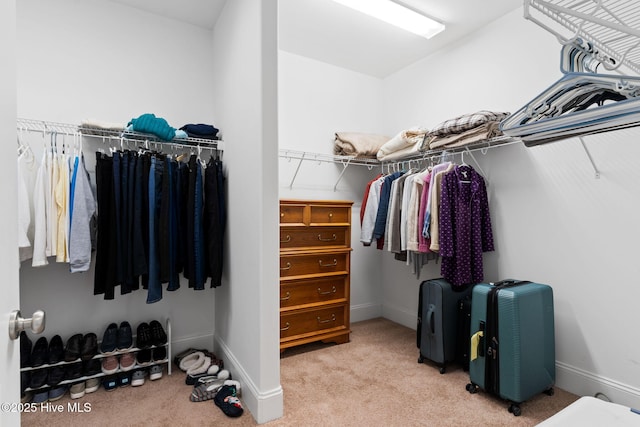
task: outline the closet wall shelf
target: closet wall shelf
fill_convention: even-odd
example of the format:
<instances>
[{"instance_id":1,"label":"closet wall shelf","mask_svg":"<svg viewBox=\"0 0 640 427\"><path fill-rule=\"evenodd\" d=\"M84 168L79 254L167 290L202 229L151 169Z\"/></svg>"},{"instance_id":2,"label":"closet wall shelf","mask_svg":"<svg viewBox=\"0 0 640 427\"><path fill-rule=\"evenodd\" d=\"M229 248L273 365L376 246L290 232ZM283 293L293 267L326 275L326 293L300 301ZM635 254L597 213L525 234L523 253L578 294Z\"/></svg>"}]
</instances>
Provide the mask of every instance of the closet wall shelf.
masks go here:
<instances>
[{"instance_id":1,"label":"closet wall shelf","mask_svg":"<svg viewBox=\"0 0 640 427\"><path fill-rule=\"evenodd\" d=\"M614 70L623 65L640 75L640 9L634 1L622 0L524 0L524 17L550 32L563 44L573 43L579 39L590 44L597 60L601 62L606 69Z\"/></svg>"},{"instance_id":2,"label":"closet wall shelf","mask_svg":"<svg viewBox=\"0 0 640 427\"><path fill-rule=\"evenodd\" d=\"M140 144L140 143L156 145L167 144L176 145L186 147L197 147L211 149L222 150L223 141L198 138L176 138L170 141L165 141L152 134L129 131L101 129L85 127L73 124L46 121L23 118L17 118L17 131L41 132L44 135L58 134L72 136L78 136L101 139L105 142L113 143L124 142Z\"/></svg>"},{"instance_id":3,"label":"closet wall shelf","mask_svg":"<svg viewBox=\"0 0 640 427\"><path fill-rule=\"evenodd\" d=\"M455 154L469 154L479 168L478 164L473 153L480 150L484 155L488 149L517 143L521 143L521 139L506 136L502 136L494 138L480 141L466 145L457 147L444 147L441 149L430 150L422 152L417 152L413 155L392 161L380 161L376 159L308 152L285 149L279 150L279 157L289 160L298 160L297 166L289 185L290 190L292 188L303 161L307 161L319 163L337 163L342 164L343 168L333 188L336 192L338 184L342 178L348 166L352 165L361 166L366 166L370 171L375 167L382 167L382 171L394 169L403 169L410 168L413 162L421 163L427 161L434 161L444 155ZM479 171L484 174L482 170Z\"/></svg>"}]
</instances>

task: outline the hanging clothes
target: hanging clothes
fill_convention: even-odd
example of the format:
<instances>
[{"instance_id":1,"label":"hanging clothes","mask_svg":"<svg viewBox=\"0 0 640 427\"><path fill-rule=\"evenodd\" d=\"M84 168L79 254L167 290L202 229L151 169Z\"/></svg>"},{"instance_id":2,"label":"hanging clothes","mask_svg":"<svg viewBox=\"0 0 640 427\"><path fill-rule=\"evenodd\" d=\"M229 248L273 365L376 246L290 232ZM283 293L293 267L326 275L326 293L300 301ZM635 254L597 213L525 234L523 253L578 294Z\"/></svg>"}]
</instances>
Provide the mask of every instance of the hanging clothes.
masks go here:
<instances>
[{"instance_id":1,"label":"hanging clothes","mask_svg":"<svg viewBox=\"0 0 640 427\"><path fill-rule=\"evenodd\" d=\"M484 179L471 166L463 165L456 167L445 175L442 180L439 230L440 254L442 258L441 269L442 276L456 286L482 282L483 278L483 267L482 252L494 251L494 246L487 194Z\"/></svg>"},{"instance_id":2,"label":"hanging clothes","mask_svg":"<svg viewBox=\"0 0 640 427\"><path fill-rule=\"evenodd\" d=\"M206 259L205 263L207 276L211 278L210 287L217 287L221 285L222 272L223 268L223 251L224 235L226 223L225 204L225 192L224 194L225 182L222 162L217 156L215 159L211 157L205 171L205 222L204 227L206 244Z\"/></svg>"},{"instance_id":3,"label":"hanging clothes","mask_svg":"<svg viewBox=\"0 0 640 427\"><path fill-rule=\"evenodd\" d=\"M69 260L71 272L81 272L88 271L91 263L92 247L92 240L93 229L95 225L96 202L92 190L89 175L86 169L84 156L79 156L74 163L74 177L72 210L70 214L69 243Z\"/></svg>"}]
</instances>

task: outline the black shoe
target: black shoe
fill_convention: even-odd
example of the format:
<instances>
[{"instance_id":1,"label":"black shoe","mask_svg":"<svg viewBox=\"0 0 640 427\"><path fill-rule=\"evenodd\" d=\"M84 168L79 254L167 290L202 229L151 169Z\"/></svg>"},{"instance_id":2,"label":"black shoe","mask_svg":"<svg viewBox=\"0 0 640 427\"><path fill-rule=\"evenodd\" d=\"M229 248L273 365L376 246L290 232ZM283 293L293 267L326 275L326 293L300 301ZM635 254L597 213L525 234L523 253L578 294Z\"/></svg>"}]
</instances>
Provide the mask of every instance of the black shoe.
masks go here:
<instances>
[{"instance_id":1,"label":"black shoe","mask_svg":"<svg viewBox=\"0 0 640 427\"><path fill-rule=\"evenodd\" d=\"M87 361L93 358L98 352L97 337L95 333L89 333L84 336L82 340L80 356L83 361Z\"/></svg>"},{"instance_id":2,"label":"black shoe","mask_svg":"<svg viewBox=\"0 0 640 427\"><path fill-rule=\"evenodd\" d=\"M159 347L156 347L152 349L152 359L155 361L161 361L165 359L166 359L167 355L166 348L163 346Z\"/></svg>"},{"instance_id":3,"label":"black shoe","mask_svg":"<svg viewBox=\"0 0 640 427\"><path fill-rule=\"evenodd\" d=\"M152 345L157 346L161 345L166 344L167 340L167 336L160 322L156 320L152 320L149 325L151 330L151 339Z\"/></svg>"},{"instance_id":4,"label":"black shoe","mask_svg":"<svg viewBox=\"0 0 640 427\"><path fill-rule=\"evenodd\" d=\"M38 369L31 372L31 376L29 384L29 387L33 389L39 388L47 383L48 375L48 371L47 367L42 369Z\"/></svg>"},{"instance_id":5,"label":"black shoe","mask_svg":"<svg viewBox=\"0 0 640 427\"><path fill-rule=\"evenodd\" d=\"M31 366L32 341L23 330L20 334L20 367L23 368Z\"/></svg>"},{"instance_id":6,"label":"black shoe","mask_svg":"<svg viewBox=\"0 0 640 427\"><path fill-rule=\"evenodd\" d=\"M136 354L136 360L138 365L145 365L151 362L152 356L151 351L152 350L147 348L139 351Z\"/></svg>"},{"instance_id":7,"label":"black shoe","mask_svg":"<svg viewBox=\"0 0 640 427\"><path fill-rule=\"evenodd\" d=\"M31 356L31 367L37 367L48 363L48 342L46 337L40 337L36 342L33 348Z\"/></svg>"},{"instance_id":8,"label":"black shoe","mask_svg":"<svg viewBox=\"0 0 640 427\"><path fill-rule=\"evenodd\" d=\"M82 340L83 338L82 334L75 334L69 338L66 344L64 355L64 361L69 362L75 361L80 357L81 351Z\"/></svg>"},{"instance_id":9,"label":"black shoe","mask_svg":"<svg viewBox=\"0 0 640 427\"><path fill-rule=\"evenodd\" d=\"M118 385L121 387L125 387L131 385L132 372L122 372L122 373L118 374Z\"/></svg>"},{"instance_id":10,"label":"black shoe","mask_svg":"<svg viewBox=\"0 0 640 427\"><path fill-rule=\"evenodd\" d=\"M101 364L101 359L94 359L87 360L82 362L82 374L85 376L93 376L102 373Z\"/></svg>"},{"instance_id":11,"label":"black shoe","mask_svg":"<svg viewBox=\"0 0 640 427\"><path fill-rule=\"evenodd\" d=\"M149 347L152 345L151 328L146 322L142 322L137 328L136 345L137 348L144 349Z\"/></svg>"},{"instance_id":12,"label":"black shoe","mask_svg":"<svg viewBox=\"0 0 640 427\"><path fill-rule=\"evenodd\" d=\"M65 380L73 380L81 377L82 375L82 362L77 362L66 365L64 369L64 374Z\"/></svg>"},{"instance_id":13,"label":"black shoe","mask_svg":"<svg viewBox=\"0 0 640 427\"><path fill-rule=\"evenodd\" d=\"M65 379L65 369L61 366L57 366L49 368L48 375L47 384L52 387L54 387L58 384Z\"/></svg>"},{"instance_id":14,"label":"black shoe","mask_svg":"<svg viewBox=\"0 0 640 427\"><path fill-rule=\"evenodd\" d=\"M112 353L116 350L117 346L117 335L118 327L116 323L111 323L107 328L104 333L103 339L101 343L100 348L101 353Z\"/></svg>"},{"instance_id":15,"label":"black shoe","mask_svg":"<svg viewBox=\"0 0 640 427\"><path fill-rule=\"evenodd\" d=\"M30 386L31 378L31 371L22 371L21 374L21 393L24 394L25 390Z\"/></svg>"},{"instance_id":16,"label":"black shoe","mask_svg":"<svg viewBox=\"0 0 640 427\"><path fill-rule=\"evenodd\" d=\"M223 385L217 393L214 399L215 404L221 409L224 414L230 417L238 417L242 415L243 409L241 402L237 397L236 389L236 385Z\"/></svg>"},{"instance_id":17,"label":"black shoe","mask_svg":"<svg viewBox=\"0 0 640 427\"><path fill-rule=\"evenodd\" d=\"M48 364L55 364L64 361L64 345L62 339L60 335L56 335L49 341L48 360Z\"/></svg>"},{"instance_id":18,"label":"black shoe","mask_svg":"<svg viewBox=\"0 0 640 427\"><path fill-rule=\"evenodd\" d=\"M126 321L122 321L117 332L117 346L118 350L123 350L131 348L133 345L132 330L130 324Z\"/></svg>"}]
</instances>

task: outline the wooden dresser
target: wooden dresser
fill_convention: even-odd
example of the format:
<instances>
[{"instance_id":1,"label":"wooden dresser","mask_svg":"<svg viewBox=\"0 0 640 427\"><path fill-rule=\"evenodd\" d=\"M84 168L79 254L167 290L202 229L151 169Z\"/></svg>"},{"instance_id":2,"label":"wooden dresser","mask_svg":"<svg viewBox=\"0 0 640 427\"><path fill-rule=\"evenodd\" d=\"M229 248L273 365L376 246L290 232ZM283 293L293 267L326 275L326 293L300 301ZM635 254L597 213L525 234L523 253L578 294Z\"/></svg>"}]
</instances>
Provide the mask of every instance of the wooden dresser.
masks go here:
<instances>
[{"instance_id":1,"label":"wooden dresser","mask_svg":"<svg viewBox=\"0 0 640 427\"><path fill-rule=\"evenodd\" d=\"M280 350L315 341L344 343L349 341L350 327L350 264L351 242L351 201L317 200L280 200Z\"/></svg>"}]
</instances>

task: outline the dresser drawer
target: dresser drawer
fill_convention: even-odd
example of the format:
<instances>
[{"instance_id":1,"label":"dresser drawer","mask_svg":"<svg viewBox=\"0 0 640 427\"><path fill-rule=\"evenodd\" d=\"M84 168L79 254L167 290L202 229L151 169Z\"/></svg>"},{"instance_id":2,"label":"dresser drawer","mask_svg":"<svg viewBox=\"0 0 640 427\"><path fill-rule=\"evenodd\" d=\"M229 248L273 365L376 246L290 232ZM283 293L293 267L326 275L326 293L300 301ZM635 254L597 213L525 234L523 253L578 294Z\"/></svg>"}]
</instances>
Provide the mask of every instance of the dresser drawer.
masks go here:
<instances>
[{"instance_id":1,"label":"dresser drawer","mask_svg":"<svg viewBox=\"0 0 640 427\"><path fill-rule=\"evenodd\" d=\"M321 275L331 273L348 273L349 269L349 252L317 252L319 253L297 254L286 254L280 256L280 278L287 277L313 275Z\"/></svg>"},{"instance_id":2,"label":"dresser drawer","mask_svg":"<svg viewBox=\"0 0 640 427\"><path fill-rule=\"evenodd\" d=\"M280 204L280 224L301 225L305 225L305 221L304 214L306 205L302 204Z\"/></svg>"},{"instance_id":3,"label":"dresser drawer","mask_svg":"<svg viewBox=\"0 0 640 427\"><path fill-rule=\"evenodd\" d=\"M310 225L319 224L350 224L350 215L351 209L347 206L316 205L315 205L311 204L310 207Z\"/></svg>"},{"instance_id":4,"label":"dresser drawer","mask_svg":"<svg viewBox=\"0 0 640 427\"><path fill-rule=\"evenodd\" d=\"M345 327L345 310L346 305L335 306L313 310L305 310L296 312L289 314L282 314L280 317L280 337L283 338L304 334L311 334L326 330Z\"/></svg>"},{"instance_id":5,"label":"dresser drawer","mask_svg":"<svg viewBox=\"0 0 640 427\"><path fill-rule=\"evenodd\" d=\"M318 227L316 228L284 228L280 230L280 246L281 250L290 250L294 249L338 247L346 248L350 247L349 227Z\"/></svg>"},{"instance_id":6,"label":"dresser drawer","mask_svg":"<svg viewBox=\"0 0 640 427\"><path fill-rule=\"evenodd\" d=\"M280 306L284 309L291 307L296 308L302 305L328 303L333 302L346 301L345 296L346 280L348 276L342 276L318 279L294 281L281 284L280 289Z\"/></svg>"}]
</instances>

